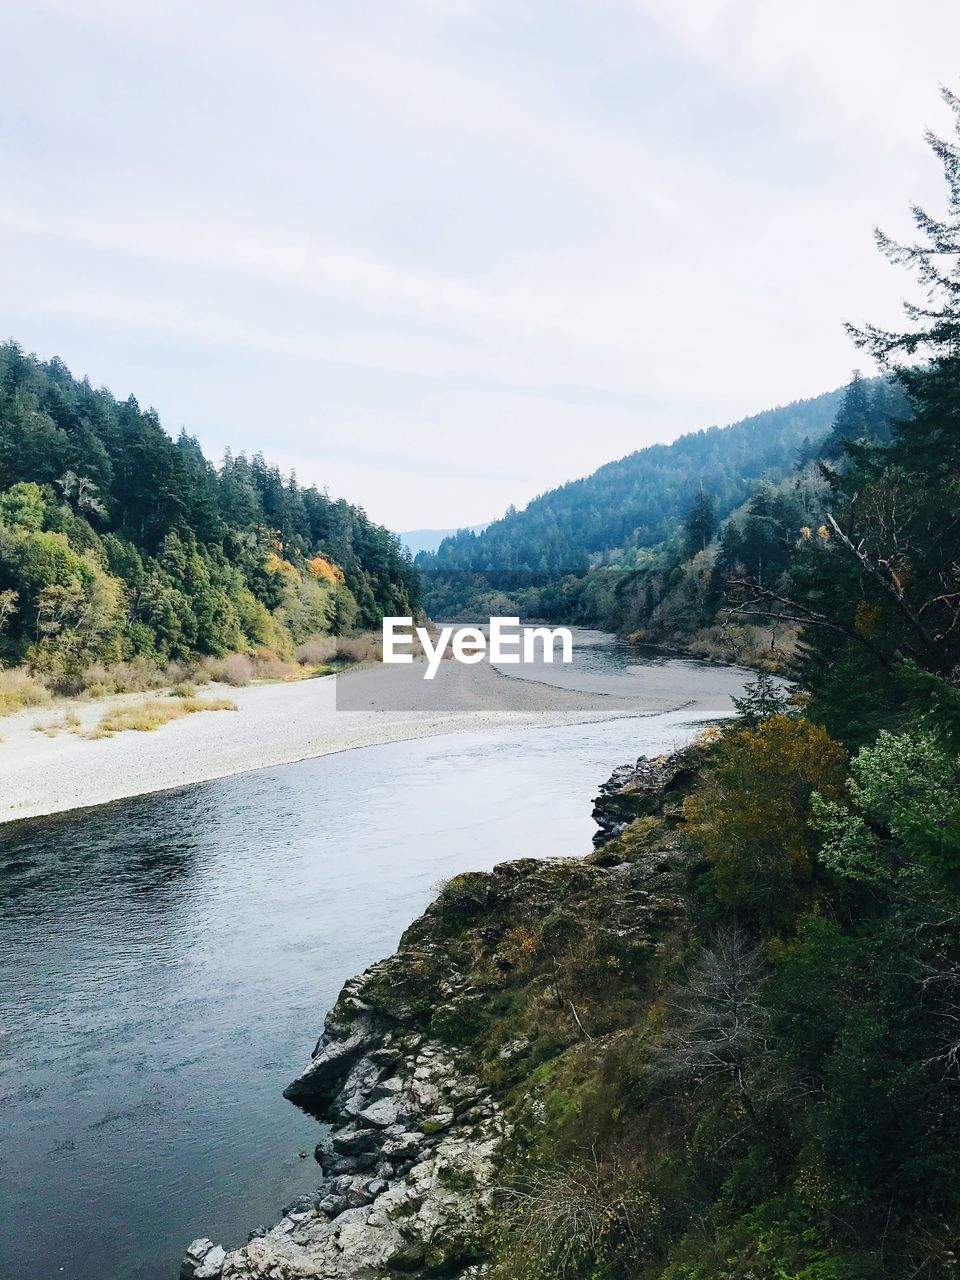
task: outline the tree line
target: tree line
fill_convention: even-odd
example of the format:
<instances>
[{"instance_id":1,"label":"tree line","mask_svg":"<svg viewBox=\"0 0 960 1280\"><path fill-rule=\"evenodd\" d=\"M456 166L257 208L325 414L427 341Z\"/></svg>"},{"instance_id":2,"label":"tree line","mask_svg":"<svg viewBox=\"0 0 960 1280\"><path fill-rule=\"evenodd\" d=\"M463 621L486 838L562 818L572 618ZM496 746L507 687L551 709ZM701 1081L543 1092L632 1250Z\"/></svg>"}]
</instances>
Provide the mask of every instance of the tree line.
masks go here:
<instances>
[{"instance_id":1,"label":"tree line","mask_svg":"<svg viewBox=\"0 0 960 1280\"><path fill-rule=\"evenodd\" d=\"M572 1026L562 1053L532 1039L541 1054L523 1085L535 1099L513 1142L520 1211L504 1234L506 1259L493 1275L582 1280L946 1280L957 1273L960 1235L960 705L960 98L944 94L956 118L957 139L928 138L948 182L945 214L915 210L916 240L899 245L878 232L880 249L919 277L922 300L907 306L903 331L854 327L850 335L886 372L880 384L853 378L828 436L781 482L763 485L720 527L706 495L694 494L685 521L635 578L616 608L655 611L686 591L715 592L721 626L743 618L797 638L779 661L796 690L762 672L737 702L735 719L704 734L669 782L661 815L639 817L599 850L613 915L629 893L619 863L637 863L646 875L637 912L674 909L656 883L678 854L686 853L688 921L655 941L622 927L606 942L600 917L578 932L562 902L525 946L537 959L535 1029L565 936L576 938L566 991L591 1039ZM634 979L622 937L643 939Z\"/></svg>"},{"instance_id":2,"label":"tree line","mask_svg":"<svg viewBox=\"0 0 960 1280\"><path fill-rule=\"evenodd\" d=\"M0 346L0 647L5 662L24 661L55 676L93 662L158 661L194 654L219 654L261 646L283 653L312 636L378 626L383 614L415 612L419 599L419 576L395 535L370 521L362 509L282 474L260 455L227 454L218 468L205 457L196 439L183 431L173 440L154 413L73 376L61 360L40 361L11 341Z\"/></svg>"}]
</instances>

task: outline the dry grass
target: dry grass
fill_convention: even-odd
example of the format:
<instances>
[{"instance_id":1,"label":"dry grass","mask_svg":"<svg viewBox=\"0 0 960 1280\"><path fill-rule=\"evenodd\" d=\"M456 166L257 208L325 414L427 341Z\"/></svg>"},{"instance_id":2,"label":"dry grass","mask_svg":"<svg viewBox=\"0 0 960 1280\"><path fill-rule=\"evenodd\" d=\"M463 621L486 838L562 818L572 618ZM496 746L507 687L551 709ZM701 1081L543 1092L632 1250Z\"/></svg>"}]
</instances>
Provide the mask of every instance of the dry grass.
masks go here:
<instances>
[{"instance_id":1,"label":"dry grass","mask_svg":"<svg viewBox=\"0 0 960 1280\"><path fill-rule=\"evenodd\" d=\"M43 705L51 700L51 691L24 667L0 669L0 715L10 714L23 708Z\"/></svg>"},{"instance_id":2,"label":"dry grass","mask_svg":"<svg viewBox=\"0 0 960 1280\"><path fill-rule=\"evenodd\" d=\"M172 698L160 698L124 707L115 708L105 713L97 725L86 736L92 739L110 737L119 732L130 731L153 731L170 722L186 715L203 711L236 710L236 704L229 698L202 698L185 695Z\"/></svg>"},{"instance_id":3,"label":"dry grass","mask_svg":"<svg viewBox=\"0 0 960 1280\"><path fill-rule=\"evenodd\" d=\"M47 736L52 738L62 732L75 733L80 733L81 722L79 718L72 710L68 710L61 716L49 722L37 722L33 727L34 731L43 733Z\"/></svg>"}]
</instances>

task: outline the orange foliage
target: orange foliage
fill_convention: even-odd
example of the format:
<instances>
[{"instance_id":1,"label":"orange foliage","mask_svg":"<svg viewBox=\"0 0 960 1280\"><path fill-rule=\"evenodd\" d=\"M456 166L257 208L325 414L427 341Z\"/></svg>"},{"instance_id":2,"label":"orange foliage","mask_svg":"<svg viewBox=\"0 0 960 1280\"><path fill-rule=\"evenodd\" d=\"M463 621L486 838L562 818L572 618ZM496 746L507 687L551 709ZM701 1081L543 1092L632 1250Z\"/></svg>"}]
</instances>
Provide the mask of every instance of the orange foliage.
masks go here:
<instances>
[{"instance_id":1,"label":"orange foliage","mask_svg":"<svg viewBox=\"0 0 960 1280\"><path fill-rule=\"evenodd\" d=\"M320 552L313 557L306 560L306 565L309 573L315 577L342 584L345 580L343 570Z\"/></svg>"}]
</instances>

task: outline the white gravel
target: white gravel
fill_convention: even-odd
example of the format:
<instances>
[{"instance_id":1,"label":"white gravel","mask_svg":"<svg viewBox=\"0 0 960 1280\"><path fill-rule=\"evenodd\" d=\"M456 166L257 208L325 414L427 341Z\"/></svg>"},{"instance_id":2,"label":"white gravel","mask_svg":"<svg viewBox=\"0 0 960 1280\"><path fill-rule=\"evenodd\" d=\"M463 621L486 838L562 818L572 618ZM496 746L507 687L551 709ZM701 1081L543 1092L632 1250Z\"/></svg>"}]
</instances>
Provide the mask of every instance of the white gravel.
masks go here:
<instances>
[{"instance_id":1,"label":"white gravel","mask_svg":"<svg viewBox=\"0 0 960 1280\"><path fill-rule=\"evenodd\" d=\"M235 701L238 710L191 714L151 732L127 731L105 739L84 738L109 707L143 701L163 694L132 694L92 700L62 700L0 719L0 822L59 812L365 746L444 733L578 723L664 712L689 704L691 695L678 686L656 696L614 697L600 693L585 693L502 676L485 664L466 666L446 661L437 680L428 685L417 668L365 667L333 677L232 689L212 685L199 689L199 697L226 695ZM80 734L61 731L50 737L37 729L60 721L68 711L80 717ZM341 701L364 710L337 709L336 681L341 683ZM402 699L397 696L397 671L403 674Z\"/></svg>"}]
</instances>

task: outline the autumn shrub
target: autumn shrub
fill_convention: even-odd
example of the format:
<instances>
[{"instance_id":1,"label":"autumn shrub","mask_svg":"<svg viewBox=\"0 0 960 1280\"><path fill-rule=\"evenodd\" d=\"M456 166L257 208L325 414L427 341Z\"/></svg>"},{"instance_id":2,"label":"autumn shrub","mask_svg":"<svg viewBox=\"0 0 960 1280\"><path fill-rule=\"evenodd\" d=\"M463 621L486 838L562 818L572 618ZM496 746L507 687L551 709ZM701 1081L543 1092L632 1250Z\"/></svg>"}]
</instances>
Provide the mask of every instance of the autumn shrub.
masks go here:
<instances>
[{"instance_id":1,"label":"autumn shrub","mask_svg":"<svg viewBox=\"0 0 960 1280\"><path fill-rule=\"evenodd\" d=\"M141 656L130 661L107 664L96 662L87 664L82 667L58 673L53 679L57 692L70 696L100 697L118 694L146 692L163 687L169 678L156 662Z\"/></svg>"},{"instance_id":2,"label":"autumn shrub","mask_svg":"<svg viewBox=\"0 0 960 1280\"><path fill-rule=\"evenodd\" d=\"M740 910L773 930L790 924L815 893L816 856L820 838L809 824L814 792L828 802L845 796L846 752L825 730L805 719L779 714L753 727L738 728L725 733L696 791L683 802L686 827L712 864L717 897L724 906Z\"/></svg>"},{"instance_id":3,"label":"autumn shrub","mask_svg":"<svg viewBox=\"0 0 960 1280\"><path fill-rule=\"evenodd\" d=\"M241 687L249 684L254 674L253 664L249 658L239 653L235 653L228 656L211 667L213 679L235 687Z\"/></svg>"},{"instance_id":4,"label":"autumn shrub","mask_svg":"<svg viewBox=\"0 0 960 1280\"><path fill-rule=\"evenodd\" d=\"M294 660L302 665L313 666L328 664L337 652L338 642L333 636L317 636L297 646L294 651Z\"/></svg>"},{"instance_id":5,"label":"autumn shrub","mask_svg":"<svg viewBox=\"0 0 960 1280\"><path fill-rule=\"evenodd\" d=\"M0 669L0 715L10 714L23 708L42 705L50 701L51 695L49 688L24 667Z\"/></svg>"},{"instance_id":6,"label":"autumn shrub","mask_svg":"<svg viewBox=\"0 0 960 1280\"><path fill-rule=\"evenodd\" d=\"M336 642L338 657L358 662L363 661L380 661L382 657L382 642L380 636L370 633L349 637L339 637Z\"/></svg>"},{"instance_id":7,"label":"autumn shrub","mask_svg":"<svg viewBox=\"0 0 960 1280\"><path fill-rule=\"evenodd\" d=\"M283 680L300 679L303 673L297 663L286 660L269 648L261 648L254 651L251 659L253 668L253 678L267 680Z\"/></svg>"},{"instance_id":8,"label":"autumn shrub","mask_svg":"<svg viewBox=\"0 0 960 1280\"><path fill-rule=\"evenodd\" d=\"M34 731L42 733L46 736L52 738L63 732L76 734L80 732L81 721L74 711L68 710L60 716L51 721L35 723L33 727Z\"/></svg>"}]
</instances>

